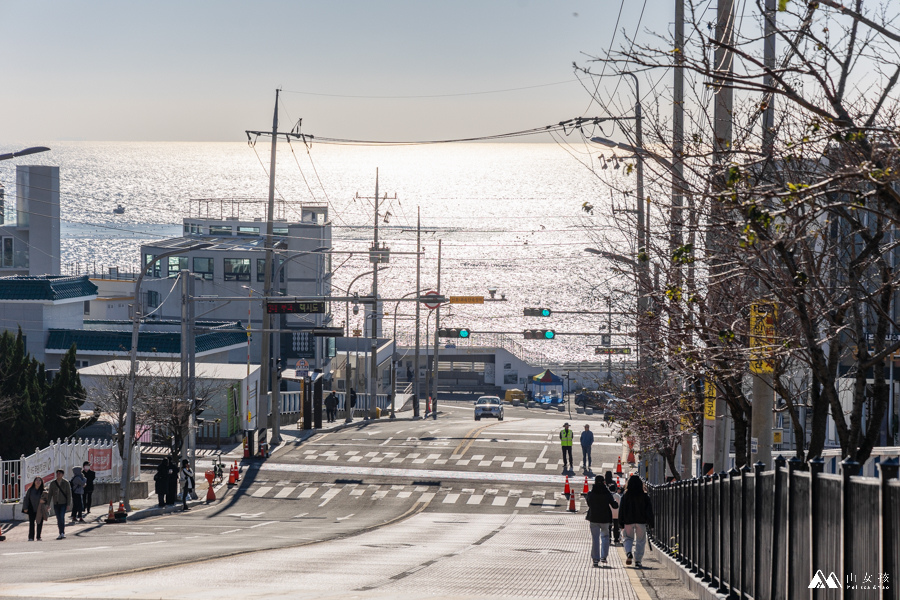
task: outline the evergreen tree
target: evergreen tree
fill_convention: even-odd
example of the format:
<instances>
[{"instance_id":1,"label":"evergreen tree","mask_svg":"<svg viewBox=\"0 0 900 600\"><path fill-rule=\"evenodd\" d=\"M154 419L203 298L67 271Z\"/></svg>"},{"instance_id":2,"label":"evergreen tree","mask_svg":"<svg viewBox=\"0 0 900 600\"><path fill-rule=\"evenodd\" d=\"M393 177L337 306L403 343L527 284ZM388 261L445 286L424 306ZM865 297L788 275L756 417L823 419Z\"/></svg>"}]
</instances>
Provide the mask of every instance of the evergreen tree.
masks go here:
<instances>
[{"instance_id":1,"label":"evergreen tree","mask_svg":"<svg viewBox=\"0 0 900 600\"><path fill-rule=\"evenodd\" d=\"M59 372L55 376L46 396L45 412L47 433L50 439L54 440L71 436L81 425L79 410L85 400L86 394L78 376L76 364L76 347L74 343L62 359Z\"/></svg>"}]
</instances>

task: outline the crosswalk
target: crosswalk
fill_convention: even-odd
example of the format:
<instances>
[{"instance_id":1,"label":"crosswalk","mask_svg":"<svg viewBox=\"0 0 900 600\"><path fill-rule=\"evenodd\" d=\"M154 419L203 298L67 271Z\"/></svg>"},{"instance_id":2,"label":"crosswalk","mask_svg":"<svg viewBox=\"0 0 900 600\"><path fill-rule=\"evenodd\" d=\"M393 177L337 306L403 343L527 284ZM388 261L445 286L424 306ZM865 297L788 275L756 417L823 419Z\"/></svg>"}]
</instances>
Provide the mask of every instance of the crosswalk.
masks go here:
<instances>
[{"instance_id":1,"label":"crosswalk","mask_svg":"<svg viewBox=\"0 0 900 600\"><path fill-rule=\"evenodd\" d=\"M455 505L528 508L542 510L568 508L568 499L562 492L539 489L526 490L522 489L472 488L420 485L307 483L254 481L250 486L240 488L242 492L254 498L311 501L322 507L342 496L351 501L363 503L399 500L417 503L432 502L439 505ZM581 494L576 494L576 508L582 504Z\"/></svg>"},{"instance_id":2,"label":"crosswalk","mask_svg":"<svg viewBox=\"0 0 900 600\"><path fill-rule=\"evenodd\" d=\"M341 461L353 464L373 464L383 466L404 466L414 467L433 466L438 467L442 466L477 467L481 469L547 470L557 471L562 468L563 463L561 458L555 459L544 456L547 449L536 458L523 456L497 455L490 456L482 454L468 455L452 454L452 448L426 452L410 452L403 455L399 452L391 451L377 451L363 452L351 450L346 451L309 449L303 452L302 459L306 462L328 461ZM616 466L612 463L601 463L601 470L611 470Z\"/></svg>"}]
</instances>

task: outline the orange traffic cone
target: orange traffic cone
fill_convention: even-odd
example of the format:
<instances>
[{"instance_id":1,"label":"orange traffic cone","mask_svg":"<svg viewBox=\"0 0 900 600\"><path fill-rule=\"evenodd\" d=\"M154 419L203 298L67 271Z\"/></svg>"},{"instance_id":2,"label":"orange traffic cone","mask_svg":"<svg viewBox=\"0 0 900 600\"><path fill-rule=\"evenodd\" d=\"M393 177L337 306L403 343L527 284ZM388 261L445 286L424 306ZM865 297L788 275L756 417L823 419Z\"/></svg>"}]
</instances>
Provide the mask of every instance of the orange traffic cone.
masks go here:
<instances>
[{"instance_id":1,"label":"orange traffic cone","mask_svg":"<svg viewBox=\"0 0 900 600\"><path fill-rule=\"evenodd\" d=\"M122 513L126 512L124 505L124 502L120 501L118 511L116 512Z\"/></svg>"},{"instance_id":2,"label":"orange traffic cone","mask_svg":"<svg viewBox=\"0 0 900 600\"><path fill-rule=\"evenodd\" d=\"M216 500L216 498L212 485L209 485L207 494L206 499L207 502L211 502Z\"/></svg>"},{"instance_id":3,"label":"orange traffic cone","mask_svg":"<svg viewBox=\"0 0 900 600\"><path fill-rule=\"evenodd\" d=\"M618 476L616 478L616 485L617 489L621 489L620 480Z\"/></svg>"},{"instance_id":4,"label":"orange traffic cone","mask_svg":"<svg viewBox=\"0 0 900 600\"><path fill-rule=\"evenodd\" d=\"M588 479L586 475L585 477L583 492L584 494L588 494L589 492L589 488Z\"/></svg>"},{"instance_id":5,"label":"orange traffic cone","mask_svg":"<svg viewBox=\"0 0 900 600\"><path fill-rule=\"evenodd\" d=\"M618 475L622 475L623 473L622 468L621 457L619 456L617 460L617 464L615 474Z\"/></svg>"},{"instance_id":6,"label":"orange traffic cone","mask_svg":"<svg viewBox=\"0 0 900 600\"><path fill-rule=\"evenodd\" d=\"M567 475L565 480L564 495L569 496L571 492L569 480L568 476Z\"/></svg>"},{"instance_id":7,"label":"orange traffic cone","mask_svg":"<svg viewBox=\"0 0 900 600\"><path fill-rule=\"evenodd\" d=\"M633 449L629 449L629 452L627 456L627 462L631 464L633 464L636 462L635 457L635 453L634 455Z\"/></svg>"},{"instance_id":8,"label":"orange traffic cone","mask_svg":"<svg viewBox=\"0 0 900 600\"><path fill-rule=\"evenodd\" d=\"M235 474L235 482L240 481L240 472L235 459L233 466Z\"/></svg>"},{"instance_id":9,"label":"orange traffic cone","mask_svg":"<svg viewBox=\"0 0 900 600\"><path fill-rule=\"evenodd\" d=\"M236 467L232 466L229 471L229 476L228 485L234 485L236 482L236 473L235 468Z\"/></svg>"},{"instance_id":10,"label":"orange traffic cone","mask_svg":"<svg viewBox=\"0 0 900 600\"><path fill-rule=\"evenodd\" d=\"M108 523L114 523L115 521L115 515L112 501L110 501L108 515L106 521Z\"/></svg>"},{"instance_id":11,"label":"orange traffic cone","mask_svg":"<svg viewBox=\"0 0 900 600\"><path fill-rule=\"evenodd\" d=\"M571 512L577 512L576 510L574 494L570 495L569 502L569 506L568 510Z\"/></svg>"}]
</instances>

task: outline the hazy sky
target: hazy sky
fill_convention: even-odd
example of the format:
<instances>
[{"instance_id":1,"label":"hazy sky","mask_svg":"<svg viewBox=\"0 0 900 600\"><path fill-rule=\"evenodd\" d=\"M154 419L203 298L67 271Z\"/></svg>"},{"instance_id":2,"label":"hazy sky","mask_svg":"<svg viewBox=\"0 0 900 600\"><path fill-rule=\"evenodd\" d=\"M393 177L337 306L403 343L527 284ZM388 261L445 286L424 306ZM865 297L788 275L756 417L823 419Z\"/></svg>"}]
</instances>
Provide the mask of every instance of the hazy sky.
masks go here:
<instances>
[{"instance_id":1,"label":"hazy sky","mask_svg":"<svg viewBox=\"0 0 900 600\"><path fill-rule=\"evenodd\" d=\"M241 141L246 129L270 129L275 87L283 87L283 124L304 117L303 131L321 136L373 139L429 139L498 133L544 125L584 114L589 97L577 82L512 92L433 98L342 98L289 92L362 96L401 96L455 94L542 85L574 79L572 61L585 62L582 53L601 54L609 44L621 0L425 0L217 1L163 0L136 2L117 0L0 0L3 51L0 99L0 141L38 143L60 140L130 140ZM648 0L641 27L662 31L670 28L672 7L670 0ZM621 29L634 33L643 2L626 0L616 40L622 42ZM599 114L595 105L587 114Z\"/></svg>"}]
</instances>

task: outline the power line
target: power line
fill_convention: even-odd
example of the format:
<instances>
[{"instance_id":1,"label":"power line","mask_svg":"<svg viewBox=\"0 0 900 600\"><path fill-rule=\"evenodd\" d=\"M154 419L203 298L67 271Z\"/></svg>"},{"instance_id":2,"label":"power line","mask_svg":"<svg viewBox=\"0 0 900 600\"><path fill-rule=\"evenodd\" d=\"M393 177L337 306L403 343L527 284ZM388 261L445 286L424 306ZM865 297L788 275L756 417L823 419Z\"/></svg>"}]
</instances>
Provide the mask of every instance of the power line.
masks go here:
<instances>
[{"instance_id":1,"label":"power line","mask_svg":"<svg viewBox=\"0 0 900 600\"><path fill-rule=\"evenodd\" d=\"M570 79L562 81L518 87L492 90L438 94L414 95L360 95L340 94L300 91L283 90L283 93L325 97L365 99L416 99L439 98L468 96L492 94L526 90L575 83L577 79Z\"/></svg>"}]
</instances>

